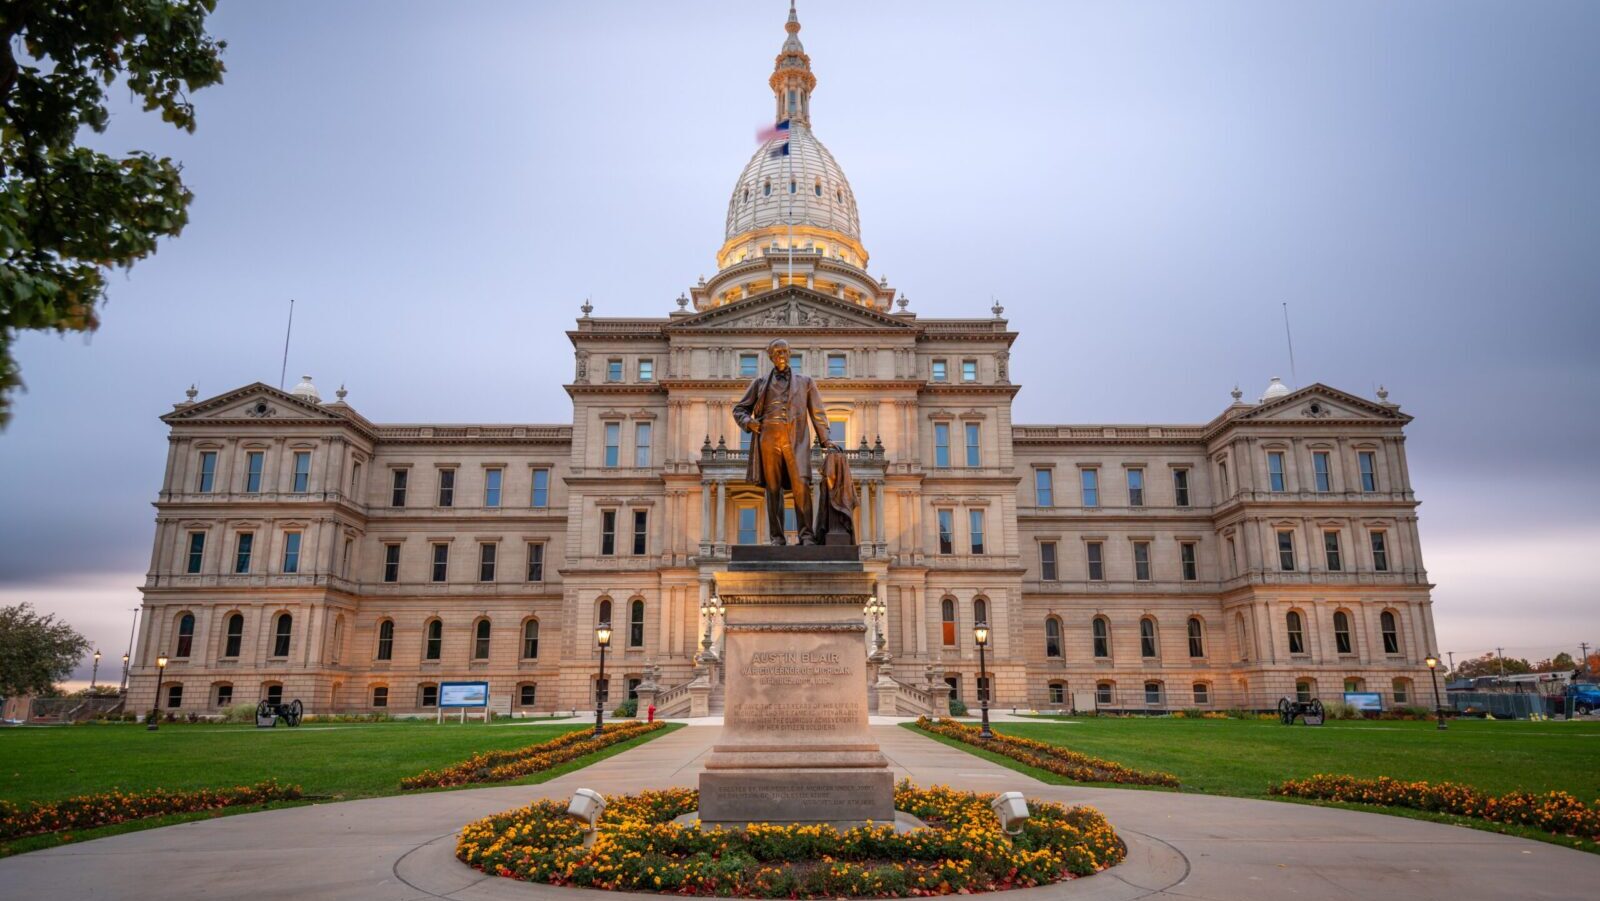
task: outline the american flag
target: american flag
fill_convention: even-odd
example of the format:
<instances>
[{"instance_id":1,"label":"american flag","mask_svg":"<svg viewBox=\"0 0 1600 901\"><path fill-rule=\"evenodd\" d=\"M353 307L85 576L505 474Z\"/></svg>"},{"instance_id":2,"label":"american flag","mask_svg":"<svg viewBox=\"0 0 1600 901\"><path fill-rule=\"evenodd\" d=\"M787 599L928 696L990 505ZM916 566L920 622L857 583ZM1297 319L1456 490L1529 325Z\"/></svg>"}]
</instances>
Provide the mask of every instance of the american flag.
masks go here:
<instances>
[{"instance_id":1,"label":"american flag","mask_svg":"<svg viewBox=\"0 0 1600 901\"><path fill-rule=\"evenodd\" d=\"M756 136L758 143L763 144L780 137L787 138L789 134L790 120L782 120L771 126L758 129Z\"/></svg>"}]
</instances>

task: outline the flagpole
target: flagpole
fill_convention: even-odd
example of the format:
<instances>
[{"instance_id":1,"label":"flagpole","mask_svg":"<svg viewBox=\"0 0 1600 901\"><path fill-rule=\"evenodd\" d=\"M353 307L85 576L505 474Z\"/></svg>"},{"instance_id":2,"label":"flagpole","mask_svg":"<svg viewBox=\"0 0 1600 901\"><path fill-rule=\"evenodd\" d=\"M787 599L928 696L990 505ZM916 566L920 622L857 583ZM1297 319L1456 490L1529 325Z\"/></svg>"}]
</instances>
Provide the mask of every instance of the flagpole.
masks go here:
<instances>
[{"instance_id":1,"label":"flagpole","mask_svg":"<svg viewBox=\"0 0 1600 901\"><path fill-rule=\"evenodd\" d=\"M788 281L793 284L794 205L797 191L797 185L794 178L793 167L794 148L793 141L795 130L793 114L791 109L789 120L789 135L786 139L786 154L789 179L789 210L787 218L788 246Z\"/></svg>"}]
</instances>

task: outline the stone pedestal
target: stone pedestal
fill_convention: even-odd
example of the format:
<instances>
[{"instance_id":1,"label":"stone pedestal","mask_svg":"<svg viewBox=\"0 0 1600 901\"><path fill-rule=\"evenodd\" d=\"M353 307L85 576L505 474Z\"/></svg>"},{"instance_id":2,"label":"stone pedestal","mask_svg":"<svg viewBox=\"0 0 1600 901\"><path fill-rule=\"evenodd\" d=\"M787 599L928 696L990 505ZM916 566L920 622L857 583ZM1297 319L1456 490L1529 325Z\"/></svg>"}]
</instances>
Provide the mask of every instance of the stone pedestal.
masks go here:
<instances>
[{"instance_id":1,"label":"stone pedestal","mask_svg":"<svg viewBox=\"0 0 1600 901\"><path fill-rule=\"evenodd\" d=\"M856 547L735 548L730 570L716 577L717 592L725 608L725 723L721 740L712 749L700 780L700 817L703 823L741 826L749 822L826 822L842 826L893 821L893 777L869 730L866 667L866 631L861 610L872 590L872 579L862 571Z\"/></svg>"}]
</instances>

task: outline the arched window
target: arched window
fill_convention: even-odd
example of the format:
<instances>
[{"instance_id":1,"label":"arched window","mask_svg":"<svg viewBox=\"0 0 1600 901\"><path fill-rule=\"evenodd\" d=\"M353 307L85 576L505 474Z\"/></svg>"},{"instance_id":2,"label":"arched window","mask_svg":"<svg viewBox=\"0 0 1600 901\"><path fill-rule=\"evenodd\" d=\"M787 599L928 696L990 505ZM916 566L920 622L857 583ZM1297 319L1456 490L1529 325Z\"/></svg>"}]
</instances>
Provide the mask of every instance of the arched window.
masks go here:
<instances>
[{"instance_id":1,"label":"arched window","mask_svg":"<svg viewBox=\"0 0 1600 901\"><path fill-rule=\"evenodd\" d=\"M608 598L604 598L599 602L597 612L597 624L610 624L612 621L612 601Z\"/></svg>"},{"instance_id":2,"label":"arched window","mask_svg":"<svg viewBox=\"0 0 1600 901\"><path fill-rule=\"evenodd\" d=\"M1144 697L1146 705L1155 706L1163 705L1163 684L1159 681L1152 680L1144 683Z\"/></svg>"},{"instance_id":3,"label":"arched window","mask_svg":"<svg viewBox=\"0 0 1600 901\"><path fill-rule=\"evenodd\" d=\"M1109 624L1105 617L1097 616L1092 621L1093 654L1097 658L1110 658L1110 647Z\"/></svg>"},{"instance_id":4,"label":"arched window","mask_svg":"<svg viewBox=\"0 0 1600 901\"><path fill-rule=\"evenodd\" d=\"M1067 690L1067 683L1057 681L1048 683L1049 699L1051 704L1059 706L1066 704Z\"/></svg>"},{"instance_id":5,"label":"arched window","mask_svg":"<svg viewBox=\"0 0 1600 901\"><path fill-rule=\"evenodd\" d=\"M273 657L287 657L290 651L292 632L292 616L287 613L282 613L277 618L275 626L275 633Z\"/></svg>"},{"instance_id":6,"label":"arched window","mask_svg":"<svg viewBox=\"0 0 1600 901\"><path fill-rule=\"evenodd\" d=\"M629 647L640 648L644 647L645 633L645 602L641 599L634 599L630 605L629 634Z\"/></svg>"},{"instance_id":7,"label":"arched window","mask_svg":"<svg viewBox=\"0 0 1600 901\"><path fill-rule=\"evenodd\" d=\"M1192 688L1193 702L1197 705L1206 705L1210 703L1210 687L1209 683L1203 682L1194 682Z\"/></svg>"},{"instance_id":8,"label":"arched window","mask_svg":"<svg viewBox=\"0 0 1600 901\"><path fill-rule=\"evenodd\" d=\"M424 660L441 660L442 648L442 621L436 618L428 621L425 627L425 637Z\"/></svg>"},{"instance_id":9,"label":"arched window","mask_svg":"<svg viewBox=\"0 0 1600 901\"><path fill-rule=\"evenodd\" d=\"M1158 656L1158 647L1156 635L1156 624L1152 618L1146 617L1141 619L1139 624L1140 636L1141 656L1147 658L1154 658Z\"/></svg>"},{"instance_id":10,"label":"arched window","mask_svg":"<svg viewBox=\"0 0 1600 901\"><path fill-rule=\"evenodd\" d=\"M372 695L371 706L376 709L388 708L389 690L386 685L376 685L372 687Z\"/></svg>"},{"instance_id":11,"label":"arched window","mask_svg":"<svg viewBox=\"0 0 1600 901\"><path fill-rule=\"evenodd\" d=\"M836 202L843 203L842 193L842 189L836 189Z\"/></svg>"},{"instance_id":12,"label":"arched window","mask_svg":"<svg viewBox=\"0 0 1600 901\"><path fill-rule=\"evenodd\" d=\"M793 194L797 193L797 183L795 179L791 179L789 183L789 193Z\"/></svg>"},{"instance_id":13,"label":"arched window","mask_svg":"<svg viewBox=\"0 0 1600 901\"><path fill-rule=\"evenodd\" d=\"M213 684L212 696L214 700L214 706L220 709L230 707L233 702L233 685L228 682L218 682Z\"/></svg>"},{"instance_id":14,"label":"arched window","mask_svg":"<svg viewBox=\"0 0 1600 901\"><path fill-rule=\"evenodd\" d=\"M480 619L476 624L475 628L473 658L477 660L487 660L489 656L491 629L491 622L487 619Z\"/></svg>"},{"instance_id":15,"label":"arched window","mask_svg":"<svg viewBox=\"0 0 1600 901\"><path fill-rule=\"evenodd\" d=\"M240 655L242 647L242 638L245 620L242 614L234 613L227 617L225 628L225 643L223 657L235 658Z\"/></svg>"},{"instance_id":16,"label":"arched window","mask_svg":"<svg viewBox=\"0 0 1600 901\"><path fill-rule=\"evenodd\" d=\"M418 706L425 708L432 708L438 706L438 695L439 689L437 683L423 683L418 686Z\"/></svg>"},{"instance_id":17,"label":"arched window","mask_svg":"<svg viewBox=\"0 0 1600 901\"><path fill-rule=\"evenodd\" d=\"M1048 616L1045 622L1045 632L1046 654L1048 658L1060 659L1064 656L1062 644L1062 634L1061 621L1056 616Z\"/></svg>"},{"instance_id":18,"label":"arched window","mask_svg":"<svg viewBox=\"0 0 1600 901\"><path fill-rule=\"evenodd\" d=\"M275 682L267 682L262 684L262 697L270 704L281 704L283 696L283 687L281 683Z\"/></svg>"},{"instance_id":19,"label":"arched window","mask_svg":"<svg viewBox=\"0 0 1600 901\"><path fill-rule=\"evenodd\" d=\"M822 196L823 192L822 184L819 177L815 182L814 187L815 195L819 197Z\"/></svg>"},{"instance_id":20,"label":"arched window","mask_svg":"<svg viewBox=\"0 0 1600 901\"><path fill-rule=\"evenodd\" d=\"M534 659L538 657L539 643L539 621L535 619L530 619L524 623L522 635L522 659Z\"/></svg>"},{"instance_id":21,"label":"arched window","mask_svg":"<svg viewBox=\"0 0 1600 901\"><path fill-rule=\"evenodd\" d=\"M1096 684L1096 701L1097 705L1112 705L1114 698L1114 683L1109 681L1101 681Z\"/></svg>"},{"instance_id":22,"label":"arched window","mask_svg":"<svg viewBox=\"0 0 1600 901\"><path fill-rule=\"evenodd\" d=\"M1303 680L1297 680L1295 684L1297 701L1304 703L1308 703L1313 699L1314 691L1314 683L1310 680L1301 679Z\"/></svg>"},{"instance_id":23,"label":"arched window","mask_svg":"<svg viewBox=\"0 0 1600 901\"><path fill-rule=\"evenodd\" d=\"M176 646L173 657L185 658L191 656L195 623L193 614L185 613L178 619Z\"/></svg>"},{"instance_id":24,"label":"arched window","mask_svg":"<svg viewBox=\"0 0 1600 901\"><path fill-rule=\"evenodd\" d=\"M750 199L750 190L747 186L743 192L743 201L747 203Z\"/></svg>"},{"instance_id":25,"label":"arched window","mask_svg":"<svg viewBox=\"0 0 1600 901\"><path fill-rule=\"evenodd\" d=\"M1397 619L1394 613L1386 610L1380 614L1380 625L1385 653L1392 655L1400 653L1400 646Z\"/></svg>"},{"instance_id":26,"label":"arched window","mask_svg":"<svg viewBox=\"0 0 1600 901\"><path fill-rule=\"evenodd\" d=\"M956 609L954 599L946 597L941 602L942 645L946 647L956 647Z\"/></svg>"},{"instance_id":27,"label":"arched window","mask_svg":"<svg viewBox=\"0 0 1600 901\"><path fill-rule=\"evenodd\" d=\"M376 659L385 661L392 660L394 633L394 621L386 619L379 622L376 651Z\"/></svg>"},{"instance_id":28,"label":"arched window","mask_svg":"<svg viewBox=\"0 0 1600 901\"><path fill-rule=\"evenodd\" d=\"M1305 641L1302 616L1296 611L1289 611L1286 615L1289 654L1305 654Z\"/></svg>"},{"instance_id":29,"label":"arched window","mask_svg":"<svg viewBox=\"0 0 1600 901\"><path fill-rule=\"evenodd\" d=\"M1336 651L1339 655L1353 654L1353 646L1349 615L1344 611L1334 611L1333 622Z\"/></svg>"},{"instance_id":30,"label":"arched window","mask_svg":"<svg viewBox=\"0 0 1600 901\"><path fill-rule=\"evenodd\" d=\"M974 614L974 623L981 623L988 624L989 620L987 614L987 603L986 599L980 597L975 599L973 604Z\"/></svg>"},{"instance_id":31,"label":"arched window","mask_svg":"<svg viewBox=\"0 0 1600 901\"><path fill-rule=\"evenodd\" d=\"M764 183L763 188L763 196L770 196L771 190L771 180L767 179Z\"/></svg>"},{"instance_id":32,"label":"arched window","mask_svg":"<svg viewBox=\"0 0 1600 901\"><path fill-rule=\"evenodd\" d=\"M1201 658L1205 657L1203 625L1199 617L1190 617L1187 624L1187 632L1190 658Z\"/></svg>"}]
</instances>

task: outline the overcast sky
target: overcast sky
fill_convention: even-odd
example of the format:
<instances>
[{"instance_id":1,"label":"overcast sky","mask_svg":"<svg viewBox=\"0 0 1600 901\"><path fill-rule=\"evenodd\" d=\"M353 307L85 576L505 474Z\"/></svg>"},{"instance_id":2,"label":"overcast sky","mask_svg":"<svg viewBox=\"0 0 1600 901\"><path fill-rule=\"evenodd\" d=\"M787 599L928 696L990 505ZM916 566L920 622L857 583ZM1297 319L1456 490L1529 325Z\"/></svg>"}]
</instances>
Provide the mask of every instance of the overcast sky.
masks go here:
<instances>
[{"instance_id":1,"label":"overcast sky","mask_svg":"<svg viewBox=\"0 0 1600 901\"><path fill-rule=\"evenodd\" d=\"M926 316L983 316L997 296L1020 337L1012 357L1017 422L1203 423L1220 412L1235 382L1252 398L1276 375L1291 382L1280 303L1290 304L1299 384L1320 381L1368 397L1381 382L1412 416L1408 445L1442 650L1537 657L1599 641L1593 568L1599 543L1600 319L1600 5L1585 2L1065 3L803 0L802 37L818 78L812 124L853 183L871 262ZM210 30L228 42L225 84L196 93L198 133L183 136L117 97L111 130L92 142L111 151L143 148L181 160L194 197L188 229L111 286L101 330L90 339L27 334L18 343L27 389L0 444L0 604L27 600L64 615L118 664L148 561L167 441L159 417L194 383L203 398L279 374L288 298L298 299L288 379L311 372L326 398L343 382L355 407L374 421L569 422L570 345L563 335L587 295L600 315L665 315L680 292L713 269L729 194L772 104L766 81L783 37L784 2L223 2Z\"/></svg>"}]
</instances>

